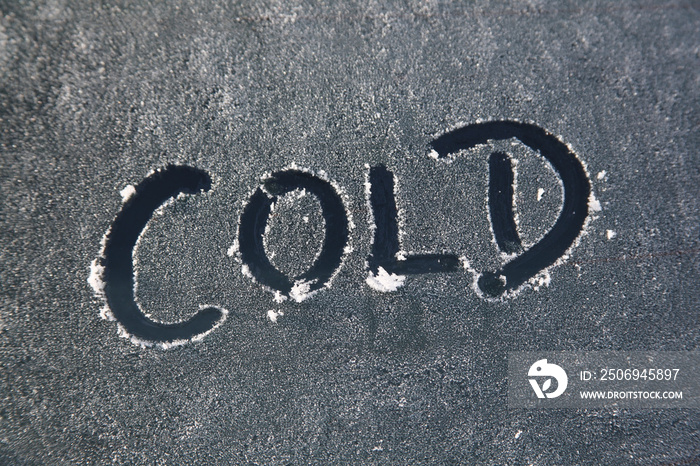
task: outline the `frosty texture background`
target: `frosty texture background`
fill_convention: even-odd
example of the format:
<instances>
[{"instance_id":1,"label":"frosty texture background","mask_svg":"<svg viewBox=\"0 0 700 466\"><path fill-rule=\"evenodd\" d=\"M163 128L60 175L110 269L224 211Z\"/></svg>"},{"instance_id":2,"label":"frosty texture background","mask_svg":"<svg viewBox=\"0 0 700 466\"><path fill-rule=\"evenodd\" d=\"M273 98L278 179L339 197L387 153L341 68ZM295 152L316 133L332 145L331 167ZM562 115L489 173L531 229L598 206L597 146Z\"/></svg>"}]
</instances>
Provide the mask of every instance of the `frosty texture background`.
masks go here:
<instances>
[{"instance_id":1,"label":"frosty texture background","mask_svg":"<svg viewBox=\"0 0 700 466\"><path fill-rule=\"evenodd\" d=\"M320 7L302 2L117 2L0 2L0 244L0 462L12 464L108 463L155 464L257 463L262 464L405 464L461 462L487 464L693 464L700 456L700 417L692 411L509 411L505 401L508 351L571 350L697 350L699 342L700 222L699 96L700 15L695 1L503 2L383 2L341 3ZM484 301L472 291L470 273L412 276L394 293L378 293L365 284L371 234L364 188L366 165L384 164L397 176L403 250L419 253L456 253L478 271L500 263L487 218L488 153L457 156L450 164L427 156L431 138L457 126L493 118L535 122L568 144L589 169L593 191L602 208L566 263L551 270L551 284L502 302ZM356 226L350 233L352 252L328 289L300 303L280 302L241 272L241 264L226 253L236 239L238 215L262 175L294 164L325 173L342 188ZM86 281L103 236L121 206L121 190L171 162L205 169L213 178L212 191L176 201L151 221L136 254L139 302L156 320L175 321L188 317L202 304L216 304L231 311L225 323L202 341L171 350L143 349L118 336L115 323L100 319L101 303ZM271 224L268 243L280 268L290 272L314 259L322 229L316 201L289 199L281 207ZM519 164L516 199L524 242L532 243L550 226L562 198L557 179L537 158ZM267 311L285 313L272 323Z\"/></svg>"}]
</instances>

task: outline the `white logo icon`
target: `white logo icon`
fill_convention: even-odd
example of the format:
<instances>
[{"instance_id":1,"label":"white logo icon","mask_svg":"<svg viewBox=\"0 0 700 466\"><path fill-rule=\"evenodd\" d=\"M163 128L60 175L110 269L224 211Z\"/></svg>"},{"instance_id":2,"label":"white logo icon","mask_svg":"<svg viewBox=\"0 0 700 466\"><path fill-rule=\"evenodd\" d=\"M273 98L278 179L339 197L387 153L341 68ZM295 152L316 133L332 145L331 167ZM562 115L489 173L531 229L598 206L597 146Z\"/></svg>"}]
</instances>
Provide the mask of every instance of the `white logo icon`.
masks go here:
<instances>
[{"instance_id":1,"label":"white logo icon","mask_svg":"<svg viewBox=\"0 0 700 466\"><path fill-rule=\"evenodd\" d=\"M567 387L568 383L568 377L565 371L559 365L547 363L547 359L542 359L535 362L530 368L528 374L529 377L546 377L541 387L536 379L530 378L529 381L538 398L555 398L563 394ZM552 378L556 380L556 390L548 392L552 385Z\"/></svg>"}]
</instances>

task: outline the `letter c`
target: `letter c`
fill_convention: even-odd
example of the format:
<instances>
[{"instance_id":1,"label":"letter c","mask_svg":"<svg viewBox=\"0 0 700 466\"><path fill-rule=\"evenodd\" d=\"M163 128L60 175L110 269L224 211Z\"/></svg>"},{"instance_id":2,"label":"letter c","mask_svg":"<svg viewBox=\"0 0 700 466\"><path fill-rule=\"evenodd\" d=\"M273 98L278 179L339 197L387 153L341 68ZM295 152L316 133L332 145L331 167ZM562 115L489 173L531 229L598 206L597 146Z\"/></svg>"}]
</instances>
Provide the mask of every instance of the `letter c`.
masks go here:
<instances>
[{"instance_id":1,"label":"letter c","mask_svg":"<svg viewBox=\"0 0 700 466\"><path fill-rule=\"evenodd\" d=\"M192 167L170 165L145 178L135 189L135 194L126 201L122 209L116 216L106 237L102 260L105 298L110 309L115 318L130 335L155 343L166 343L195 337L211 330L225 317L223 312L213 306L202 309L187 321L171 324L158 323L147 318L135 301L134 290L133 250L140 235L157 208L170 198L175 197L180 193L194 194L209 191L212 181L206 172Z\"/></svg>"}]
</instances>

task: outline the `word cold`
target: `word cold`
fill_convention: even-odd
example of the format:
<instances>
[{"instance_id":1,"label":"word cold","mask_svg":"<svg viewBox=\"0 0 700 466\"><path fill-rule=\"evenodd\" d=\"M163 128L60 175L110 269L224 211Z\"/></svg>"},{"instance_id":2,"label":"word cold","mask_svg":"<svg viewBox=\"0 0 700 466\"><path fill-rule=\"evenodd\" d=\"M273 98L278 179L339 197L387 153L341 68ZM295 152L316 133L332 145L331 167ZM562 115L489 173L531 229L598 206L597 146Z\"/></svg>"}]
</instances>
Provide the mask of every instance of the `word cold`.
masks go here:
<instances>
[{"instance_id":1,"label":"word cold","mask_svg":"<svg viewBox=\"0 0 700 466\"><path fill-rule=\"evenodd\" d=\"M321 290L341 266L349 237L349 221L341 197L328 181L309 173L293 169L273 173L250 197L241 214L238 233L240 258L257 282L286 297L295 297ZM582 164L564 143L535 125L506 121L497 121L470 125L445 134L430 143L434 156L444 158L488 142L516 138L547 160L561 180L563 188L563 204L557 221L538 243L523 251L514 217L512 164L507 153L495 152L489 156L489 212L496 243L501 251L516 256L498 270L483 272L478 279L478 287L485 297L496 298L516 289L564 255L580 233L587 217L590 183ZM187 321L171 324L156 323L145 315L135 301L134 290L133 250L141 234L155 211L168 200L182 193L195 194L208 191L212 185L210 175L196 168L170 165L153 173L136 186L133 194L124 204L105 237L104 247L95 268L100 271L98 291L102 294L112 315L129 335L147 343L167 344L202 337L223 321L226 312L214 306L204 307ZM305 190L319 200L325 224L325 232L321 251L309 269L294 278L287 277L272 264L264 248L263 239L273 206L278 197L298 189ZM461 262L455 254L431 254L397 258L400 248L393 174L382 164L369 170L369 202L375 223L372 247L367 262L371 276L456 272Z\"/></svg>"}]
</instances>

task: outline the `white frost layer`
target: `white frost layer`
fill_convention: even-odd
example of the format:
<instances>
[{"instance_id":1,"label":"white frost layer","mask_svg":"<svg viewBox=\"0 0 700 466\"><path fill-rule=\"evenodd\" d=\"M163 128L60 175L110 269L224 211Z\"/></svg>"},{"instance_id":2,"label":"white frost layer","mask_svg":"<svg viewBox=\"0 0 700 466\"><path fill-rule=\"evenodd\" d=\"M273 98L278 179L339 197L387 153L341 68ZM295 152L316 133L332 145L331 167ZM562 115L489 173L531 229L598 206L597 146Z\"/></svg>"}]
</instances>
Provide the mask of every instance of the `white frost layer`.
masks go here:
<instances>
[{"instance_id":1,"label":"white frost layer","mask_svg":"<svg viewBox=\"0 0 700 466\"><path fill-rule=\"evenodd\" d=\"M382 292L394 292L404 284L406 276L390 274L383 268L379 267L376 275L371 272L369 272L366 282L372 289Z\"/></svg>"},{"instance_id":2,"label":"white frost layer","mask_svg":"<svg viewBox=\"0 0 700 466\"><path fill-rule=\"evenodd\" d=\"M129 184L119 192L122 197L122 202L124 203L128 201L136 192L135 188L133 185Z\"/></svg>"},{"instance_id":3,"label":"white frost layer","mask_svg":"<svg viewBox=\"0 0 700 466\"><path fill-rule=\"evenodd\" d=\"M617 236L617 234L615 231L611 230L607 229L609 230L606 230L606 237L609 241Z\"/></svg>"}]
</instances>

